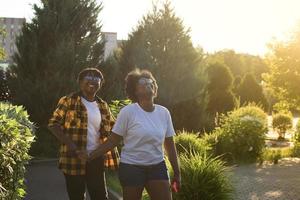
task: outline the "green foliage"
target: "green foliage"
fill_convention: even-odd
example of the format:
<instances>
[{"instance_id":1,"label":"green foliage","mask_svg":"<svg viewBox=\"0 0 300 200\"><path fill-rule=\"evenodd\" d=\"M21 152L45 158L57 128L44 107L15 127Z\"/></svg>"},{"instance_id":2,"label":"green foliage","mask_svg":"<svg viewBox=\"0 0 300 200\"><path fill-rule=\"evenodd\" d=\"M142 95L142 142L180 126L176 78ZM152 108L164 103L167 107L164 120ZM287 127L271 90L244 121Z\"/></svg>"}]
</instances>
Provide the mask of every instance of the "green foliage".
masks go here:
<instances>
[{"instance_id":1,"label":"green foliage","mask_svg":"<svg viewBox=\"0 0 300 200\"><path fill-rule=\"evenodd\" d=\"M239 77L237 76L243 77L245 74L250 73L254 74L256 80L261 81L261 77L262 73L266 73L268 71L268 67L264 60L258 56L255 56L247 54L236 53L235 51L231 50L223 50L212 54L208 55L207 59L210 63L211 61L216 62L220 62L228 66L234 77Z\"/></svg>"},{"instance_id":2,"label":"green foliage","mask_svg":"<svg viewBox=\"0 0 300 200\"><path fill-rule=\"evenodd\" d=\"M206 128L210 121L209 120L210 118L206 115L208 115L205 110L204 103L205 105L204 99L201 95L200 97L195 98L179 102L169 108L172 115L172 117L173 123L176 130L184 130L192 132L194 131L197 132L201 131Z\"/></svg>"},{"instance_id":3,"label":"green foliage","mask_svg":"<svg viewBox=\"0 0 300 200\"><path fill-rule=\"evenodd\" d=\"M296 142L300 142L300 120L298 120L296 125L296 129L294 135L294 141Z\"/></svg>"},{"instance_id":4,"label":"green foliage","mask_svg":"<svg viewBox=\"0 0 300 200\"><path fill-rule=\"evenodd\" d=\"M8 76L9 74L2 68L0 66L0 101L9 101L11 96L10 93L10 91L8 87L8 80L7 82Z\"/></svg>"},{"instance_id":5,"label":"green foliage","mask_svg":"<svg viewBox=\"0 0 300 200\"><path fill-rule=\"evenodd\" d=\"M207 112L212 114L214 115L217 113L224 113L233 109L235 104L235 98L232 92L233 84L233 78L231 73L227 67L223 64L219 63L214 63L209 65L207 69L208 82L206 88L207 107L206 108Z\"/></svg>"},{"instance_id":6,"label":"green foliage","mask_svg":"<svg viewBox=\"0 0 300 200\"><path fill-rule=\"evenodd\" d=\"M5 57L5 53L4 49L0 44L0 60L4 60ZM0 38L3 38L5 36L5 32L3 28L3 27L0 26Z\"/></svg>"},{"instance_id":7,"label":"green foliage","mask_svg":"<svg viewBox=\"0 0 300 200\"><path fill-rule=\"evenodd\" d=\"M125 106L131 103L132 102L128 99L124 100L113 100L109 106L111 111L115 118L116 118L121 109Z\"/></svg>"},{"instance_id":8,"label":"green foliage","mask_svg":"<svg viewBox=\"0 0 300 200\"><path fill-rule=\"evenodd\" d=\"M276 113L278 114L273 115L273 118L272 125L275 130L277 130L278 134L279 134L279 138L284 138L285 136L286 131L292 128L292 119L293 119L291 114L290 113L286 113L282 112L280 113Z\"/></svg>"},{"instance_id":9,"label":"green foliage","mask_svg":"<svg viewBox=\"0 0 300 200\"><path fill-rule=\"evenodd\" d=\"M21 34L16 40L16 44L18 51L13 57L13 65L9 67L11 75L9 82L9 87L12 93L14 103L24 105L30 115L30 119L39 125L39 127L46 126L49 118L56 105L59 98L78 88L76 81L77 75L83 68L90 67L97 67L102 59L103 48L104 44L99 39L101 36L101 27L97 21L98 16L102 8L101 5L97 5L96 0L87 0L83 1L79 0L52 0L48 1L41 1L41 6L34 5L34 9L35 15L31 21L24 24Z\"/></svg>"},{"instance_id":10,"label":"green foliage","mask_svg":"<svg viewBox=\"0 0 300 200\"><path fill-rule=\"evenodd\" d=\"M267 109L268 105L267 106L267 101L263 93L262 87L261 86L256 80L253 74L246 74L243 78L240 84L237 89L237 96L240 98L240 102L242 105L253 102L258 104L262 105L264 109Z\"/></svg>"},{"instance_id":11,"label":"green foliage","mask_svg":"<svg viewBox=\"0 0 300 200\"><path fill-rule=\"evenodd\" d=\"M174 200L189 200L193 199L210 200L226 200L233 199L233 189L232 185L230 181L229 170L225 165L225 163L219 159L205 156L196 153L191 155L183 154L179 156L181 172L182 182L183 183L181 189L179 193L173 193Z\"/></svg>"},{"instance_id":12,"label":"green foliage","mask_svg":"<svg viewBox=\"0 0 300 200\"><path fill-rule=\"evenodd\" d=\"M270 161L274 164L278 164L279 159L287 157L291 157L293 154L293 149L289 148L266 148L263 152L261 156L261 161Z\"/></svg>"},{"instance_id":13,"label":"green foliage","mask_svg":"<svg viewBox=\"0 0 300 200\"><path fill-rule=\"evenodd\" d=\"M251 162L255 161L261 154L264 148L265 144L265 134L267 131L267 120L266 115L263 110L256 106L248 105L228 113L228 115L222 115L220 122L220 126L214 132L217 137L216 151L219 156L224 154L224 158L231 162Z\"/></svg>"},{"instance_id":14,"label":"green foliage","mask_svg":"<svg viewBox=\"0 0 300 200\"><path fill-rule=\"evenodd\" d=\"M295 157L300 157L300 142L296 141L295 143L294 141L294 146L292 150L292 156Z\"/></svg>"},{"instance_id":15,"label":"green foliage","mask_svg":"<svg viewBox=\"0 0 300 200\"><path fill-rule=\"evenodd\" d=\"M28 154L31 144L34 140L34 136L33 133L34 129L34 125L29 121L27 113L22 107L18 106L13 106L7 103L0 102L0 133L0 181L0 199L14 200L23 199L25 194L24 179L25 169L25 165L31 157Z\"/></svg>"},{"instance_id":16,"label":"green foliage","mask_svg":"<svg viewBox=\"0 0 300 200\"><path fill-rule=\"evenodd\" d=\"M300 39L300 28L299 24L296 30L289 40L284 42L276 41L269 45L270 49L269 56L267 57L268 63L270 69L268 73L264 74L263 78L265 79L266 85L272 92L275 97L280 101L284 101L289 104L290 108L300 110L300 65L299 61L300 57L300 45L299 47Z\"/></svg>"},{"instance_id":17,"label":"green foliage","mask_svg":"<svg viewBox=\"0 0 300 200\"><path fill-rule=\"evenodd\" d=\"M152 11L145 15L136 28L129 36L128 41L124 42L121 48L122 53L121 54L120 63L124 77L128 72L137 67L138 68L147 69L152 72L157 80L158 86L159 87L158 92L157 102L168 107L170 107L180 102L195 98L200 94L202 85L200 71L203 55L193 47L191 39L189 35L189 30L185 28L181 19L177 17L168 0L163 5L161 9L155 6ZM185 116L186 112L180 114Z\"/></svg>"},{"instance_id":18,"label":"green foliage","mask_svg":"<svg viewBox=\"0 0 300 200\"><path fill-rule=\"evenodd\" d=\"M126 98L125 96L124 87L125 81L125 77L122 76L120 62L119 64L120 55L120 51L121 50L117 49L112 56L108 57L103 63L100 69L104 76L105 81L104 84L101 89L101 98L105 99L108 103L109 102L114 99L122 99Z\"/></svg>"},{"instance_id":19,"label":"green foliage","mask_svg":"<svg viewBox=\"0 0 300 200\"><path fill-rule=\"evenodd\" d=\"M209 150L211 149L208 143L206 143L206 141L199 138L196 134L183 131L183 132L178 133L175 137L175 143L178 154L191 154L195 153L204 156L202 155L206 155Z\"/></svg>"}]
</instances>

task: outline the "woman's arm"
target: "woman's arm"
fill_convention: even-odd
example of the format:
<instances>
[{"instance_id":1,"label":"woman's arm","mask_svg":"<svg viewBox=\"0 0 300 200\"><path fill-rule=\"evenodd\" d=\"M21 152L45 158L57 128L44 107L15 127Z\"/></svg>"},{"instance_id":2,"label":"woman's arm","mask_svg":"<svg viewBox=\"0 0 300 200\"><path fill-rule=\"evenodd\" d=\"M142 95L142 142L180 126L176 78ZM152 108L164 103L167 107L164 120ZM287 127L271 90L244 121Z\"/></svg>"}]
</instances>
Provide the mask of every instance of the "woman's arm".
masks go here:
<instances>
[{"instance_id":1,"label":"woman's arm","mask_svg":"<svg viewBox=\"0 0 300 200\"><path fill-rule=\"evenodd\" d=\"M48 126L48 128L54 136L58 139L60 143L67 145L70 150L72 151L76 151L77 149L77 147L73 141L65 134L63 132L60 126L61 125L55 124Z\"/></svg>"},{"instance_id":2,"label":"woman's arm","mask_svg":"<svg viewBox=\"0 0 300 200\"><path fill-rule=\"evenodd\" d=\"M180 188L181 180L181 176L178 159L177 157L177 153L175 145L173 138L174 137L167 137L164 142L164 146L167 153L168 158L170 162L174 172L174 176L172 182L176 182L178 189Z\"/></svg>"},{"instance_id":3,"label":"woman's arm","mask_svg":"<svg viewBox=\"0 0 300 200\"><path fill-rule=\"evenodd\" d=\"M90 161L102 155L108 151L112 149L118 145L123 138L123 137L119 135L112 132L111 134L106 141L102 144L94 151L89 155L88 160L89 161Z\"/></svg>"}]
</instances>

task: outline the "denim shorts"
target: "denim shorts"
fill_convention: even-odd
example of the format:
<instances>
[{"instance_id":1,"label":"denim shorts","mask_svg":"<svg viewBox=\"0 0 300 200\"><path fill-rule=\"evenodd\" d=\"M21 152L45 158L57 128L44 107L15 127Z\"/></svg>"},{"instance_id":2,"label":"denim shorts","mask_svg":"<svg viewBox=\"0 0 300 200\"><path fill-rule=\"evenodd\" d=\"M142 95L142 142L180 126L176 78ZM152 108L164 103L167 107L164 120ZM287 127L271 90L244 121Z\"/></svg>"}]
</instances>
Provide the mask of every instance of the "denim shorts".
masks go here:
<instances>
[{"instance_id":1,"label":"denim shorts","mask_svg":"<svg viewBox=\"0 0 300 200\"><path fill-rule=\"evenodd\" d=\"M159 163L158 164L145 166L128 164L124 163L120 163L119 170L119 178L120 182L123 187L129 186L140 187L138 186L144 187L148 181L155 180L169 180L169 176L165 161L163 161Z\"/></svg>"}]
</instances>

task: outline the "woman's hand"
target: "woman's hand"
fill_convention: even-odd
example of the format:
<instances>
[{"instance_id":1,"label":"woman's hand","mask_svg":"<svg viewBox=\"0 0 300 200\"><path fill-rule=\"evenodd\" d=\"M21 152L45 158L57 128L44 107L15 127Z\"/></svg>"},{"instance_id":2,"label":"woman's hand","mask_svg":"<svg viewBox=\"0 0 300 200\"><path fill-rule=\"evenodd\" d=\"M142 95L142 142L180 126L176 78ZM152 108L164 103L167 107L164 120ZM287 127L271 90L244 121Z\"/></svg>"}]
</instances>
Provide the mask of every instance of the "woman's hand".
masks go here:
<instances>
[{"instance_id":1,"label":"woman's hand","mask_svg":"<svg viewBox=\"0 0 300 200\"><path fill-rule=\"evenodd\" d=\"M122 136L120 136L112 132L111 134L106 141L102 144L95 150L89 155L88 160L89 161L90 161L104 154L108 151L112 149L117 146L122 139Z\"/></svg>"},{"instance_id":2,"label":"woman's hand","mask_svg":"<svg viewBox=\"0 0 300 200\"><path fill-rule=\"evenodd\" d=\"M179 175L174 175L174 176L171 182L172 191L176 193L180 191L181 185L181 176Z\"/></svg>"},{"instance_id":3,"label":"woman's hand","mask_svg":"<svg viewBox=\"0 0 300 200\"><path fill-rule=\"evenodd\" d=\"M100 149L97 149L93 151L93 153L92 151L88 157L88 161L90 161L100 156L101 156L101 151L98 150Z\"/></svg>"},{"instance_id":4,"label":"woman's hand","mask_svg":"<svg viewBox=\"0 0 300 200\"><path fill-rule=\"evenodd\" d=\"M88 159L88 154L86 150L76 150L76 153L79 158L84 161L87 161Z\"/></svg>"}]
</instances>

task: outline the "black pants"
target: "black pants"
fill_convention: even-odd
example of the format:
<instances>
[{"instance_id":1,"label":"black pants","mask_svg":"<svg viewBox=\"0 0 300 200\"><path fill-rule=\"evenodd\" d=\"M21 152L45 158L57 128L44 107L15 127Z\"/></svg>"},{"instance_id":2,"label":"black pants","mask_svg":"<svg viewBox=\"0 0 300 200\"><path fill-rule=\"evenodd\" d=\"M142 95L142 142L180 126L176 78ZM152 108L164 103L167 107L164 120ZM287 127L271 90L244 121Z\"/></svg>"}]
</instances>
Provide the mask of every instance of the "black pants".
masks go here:
<instances>
[{"instance_id":1,"label":"black pants","mask_svg":"<svg viewBox=\"0 0 300 200\"><path fill-rule=\"evenodd\" d=\"M84 200L85 198L85 190L86 186L91 198L91 200L106 200L108 199L107 195L107 191L106 187L104 170L103 161L103 157L95 159L92 161L87 163L86 166L86 175L68 175L64 174L65 178L68 195L70 200Z\"/></svg>"}]
</instances>

